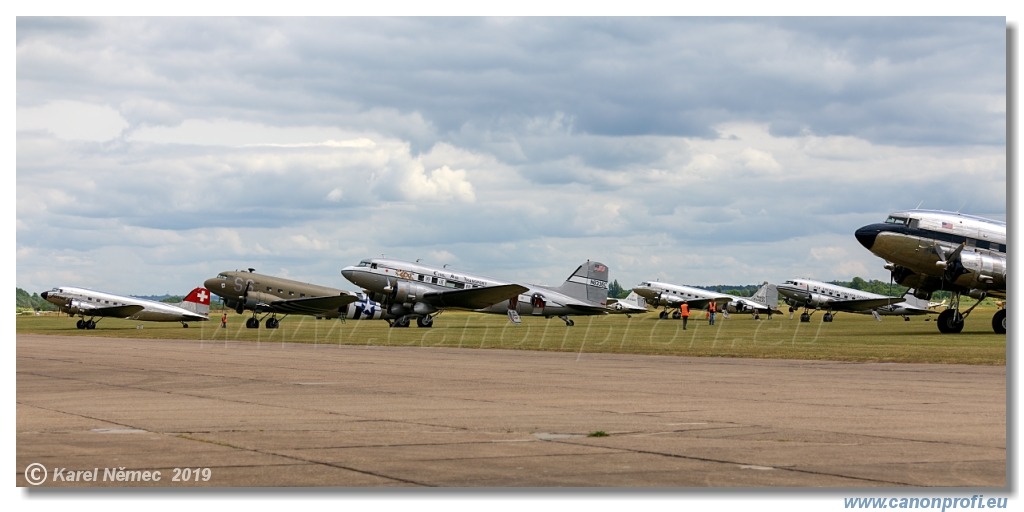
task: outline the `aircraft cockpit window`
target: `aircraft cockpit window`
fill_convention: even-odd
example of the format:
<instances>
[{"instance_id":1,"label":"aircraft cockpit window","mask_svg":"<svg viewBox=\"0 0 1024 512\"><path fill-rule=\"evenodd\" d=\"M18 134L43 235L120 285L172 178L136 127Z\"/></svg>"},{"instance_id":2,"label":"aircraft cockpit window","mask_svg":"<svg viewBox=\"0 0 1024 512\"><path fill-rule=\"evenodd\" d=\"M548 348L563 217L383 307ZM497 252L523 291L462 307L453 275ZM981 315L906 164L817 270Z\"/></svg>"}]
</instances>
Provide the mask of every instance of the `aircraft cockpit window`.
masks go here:
<instances>
[{"instance_id":1,"label":"aircraft cockpit window","mask_svg":"<svg viewBox=\"0 0 1024 512\"><path fill-rule=\"evenodd\" d=\"M908 225L910 219L899 217L891 216L886 219L885 224L889 224Z\"/></svg>"}]
</instances>

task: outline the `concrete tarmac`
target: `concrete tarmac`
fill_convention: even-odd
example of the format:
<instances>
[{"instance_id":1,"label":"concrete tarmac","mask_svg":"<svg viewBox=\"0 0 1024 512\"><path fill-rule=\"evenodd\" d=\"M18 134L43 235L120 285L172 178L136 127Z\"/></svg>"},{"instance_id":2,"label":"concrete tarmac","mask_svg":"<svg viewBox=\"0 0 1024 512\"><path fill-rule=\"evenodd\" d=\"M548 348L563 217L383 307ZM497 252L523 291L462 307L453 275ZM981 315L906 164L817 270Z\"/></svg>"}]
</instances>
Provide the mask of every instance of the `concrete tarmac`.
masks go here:
<instances>
[{"instance_id":1,"label":"concrete tarmac","mask_svg":"<svg viewBox=\"0 0 1024 512\"><path fill-rule=\"evenodd\" d=\"M17 339L17 485L24 487L265 487L652 488L845 488L923 486L1002 488L1007 485L1005 366L888 364L591 354L494 350L121 339L18 334Z\"/></svg>"}]
</instances>

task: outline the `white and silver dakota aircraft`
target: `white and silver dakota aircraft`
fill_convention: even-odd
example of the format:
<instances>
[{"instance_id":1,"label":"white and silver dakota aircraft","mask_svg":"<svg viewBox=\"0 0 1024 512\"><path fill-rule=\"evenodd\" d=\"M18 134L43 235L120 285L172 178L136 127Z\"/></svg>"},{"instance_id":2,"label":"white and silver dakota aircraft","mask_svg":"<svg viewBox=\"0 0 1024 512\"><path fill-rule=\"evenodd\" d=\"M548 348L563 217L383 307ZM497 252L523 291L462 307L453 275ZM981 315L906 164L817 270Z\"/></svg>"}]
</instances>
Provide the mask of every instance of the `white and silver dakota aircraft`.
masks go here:
<instances>
[{"instance_id":1,"label":"white and silver dakota aircraft","mask_svg":"<svg viewBox=\"0 0 1024 512\"><path fill-rule=\"evenodd\" d=\"M687 303L691 310L705 309L711 301L715 302L719 311L725 311L731 313L749 313L757 320L760 313L777 312L778 294L774 286L768 283L764 283L753 296L748 298L713 292L702 288L652 281L646 281L633 288L633 292L638 294L654 307L665 307L658 317L664 319L668 317L670 309L674 309L671 316L677 320L680 314L678 308L683 303Z\"/></svg>"},{"instance_id":2,"label":"white and silver dakota aircraft","mask_svg":"<svg viewBox=\"0 0 1024 512\"><path fill-rule=\"evenodd\" d=\"M791 306L790 312L799 307L806 308L799 319L803 322L808 322L810 318L809 310L826 309L823 322L832 322L835 312L845 312L871 314L878 318L878 315L897 315L901 316L925 314L931 313L926 304L908 303L905 298L881 295L823 282L806 279L792 279L776 286L784 301Z\"/></svg>"},{"instance_id":3,"label":"white and silver dakota aircraft","mask_svg":"<svg viewBox=\"0 0 1024 512\"><path fill-rule=\"evenodd\" d=\"M74 287L58 287L41 294L42 298L58 306L61 311L80 318L77 323L78 329L96 329L97 318L110 317L144 321L167 322L174 321L182 323L183 327L188 327L187 322L208 320L208 314L210 307L210 293L206 288L198 287L192 290L182 303L175 305L149 300Z\"/></svg>"},{"instance_id":4,"label":"white and silver dakota aircraft","mask_svg":"<svg viewBox=\"0 0 1024 512\"><path fill-rule=\"evenodd\" d=\"M411 318L415 318L419 327L431 327L434 316L447 308L464 309L478 312L506 314L517 324L520 320L520 314L549 317L558 316L569 326L574 325L569 316L607 314L608 268L603 264L589 261L579 266L560 287L549 287L518 284L419 263L388 259L365 259L355 266L345 267L341 272L349 281L365 290L373 299L381 301L392 327L408 327Z\"/></svg>"},{"instance_id":5,"label":"white and silver dakota aircraft","mask_svg":"<svg viewBox=\"0 0 1024 512\"><path fill-rule=\"evenodd\" d=\"M950 304L938 317L939 331L945 333L958 333L962 331L965 317L987 296L1006 298L1007 251L1006 222L946 211L915 209L891 213L884 223L871 224L857 229L855 235L859 242L871 252L887 261L886 268L890 270L894 281L914 289L916 297L927 301L935 290L947 290L953 293ZM992 318L992 328L997 333L1006 333L1006 309L1001 307ZM961 294L965 294L979 301L963 312L959 311Z\"/></svg>"}]
</instances>

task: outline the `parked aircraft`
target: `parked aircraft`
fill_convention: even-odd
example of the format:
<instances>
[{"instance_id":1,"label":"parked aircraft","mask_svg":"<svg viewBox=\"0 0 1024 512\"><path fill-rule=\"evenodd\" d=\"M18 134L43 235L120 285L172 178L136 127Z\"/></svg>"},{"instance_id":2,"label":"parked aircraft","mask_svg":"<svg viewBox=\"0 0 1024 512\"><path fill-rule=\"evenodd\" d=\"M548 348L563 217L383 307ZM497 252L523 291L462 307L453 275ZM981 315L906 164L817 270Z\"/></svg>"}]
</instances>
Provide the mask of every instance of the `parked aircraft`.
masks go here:
<instances>
[{"instance_id":1,"label":"parked aircraft","mask_svg":"<svg viewBox=\"0 0 1024 512\"><path fill-rule=\"evenodd\" d=\"M871 314L882 314L882 311L895 311L892 306L899 305L906 311L914 306L905 303L903 298L880 295L833 284L806 279L791 279L776 287L784 302L791 306L790 311L802 306L805 310L799 319L804 322L811 320L809 310L826 309L823 322L832 322L835 311ZM920 313L928 313L927 307Z\"/></svg>"},{"instance_id":2,"label":"parked aircraft","mask_svg":"<svg viewBox=\"0 0 1024 512\"><path fill-rule=\"evenodd\" d=\"M857 229L855 235L859 242L873 253L887 261L886 268L891 271L893 280L900 284L914 289L916 297L927 301L935 290L949 290L952 294L949 306L938 315L938 326L941 333L958 333L962 331L965 317L987 296L1006 299L1007 247L1005 222L952 212L915 209L891 213L884 223L871 224ZM997 333L1006 334L1006 309L1001 307L992 318L992 328ZM964 293L978 301L965 311L960 312L960 298Z\"/></svg>"},{"instance_id":3,"label":"parked aircraft","mask_svg":"<svg viewBox=\"0 0 1024 512\"><path fill-rule=\"evenodd\" d=\"M671 314L674 319L678 319L680 314L678 308L682 303L686 302L691 310L706 309L711 301L715 302L719 311L726 311L730 313L749 313L758 319L760 313L770 311L777 312L778 294L773 285L766 283L757 291L753 297L746 298L714 292L700 288L653 281L645 281L634 287L633 291L646 299L648 304L656 308L661 307L665 308L658 316L662 319L668 318L670 310L674 310Z\"/></svg>"},{"instance_id":4,"label":"parked aircraft","mask_svg":"<svg viewBox=\"0 0 1024 512\"><path fill-rule=\"evenodd\" d=\"M225 304L240 314L245 310L250 310L254 313L246 322L246 328L258 328L261 320L257 316L264 312L265 328L272 329L279 327L278 315L300 314L326 318L351 317L355 319L380 318L378 309L373 301L352 292L293 280L255 273L251 268L245 271L225 271L205 281L205 286L222 298Z\"/></svg>"},{"instance_id":5,"label":"parked aircraft","mask_svg":"<svg viewBox=\"0 0 1024 512\"><path fill-rule=\"evenodd\" d=\"M645 298L639 295L635 292L631 292L626 298L618 299L609 297L607 300L609 313L616 314L625 314L628 318L635 314L640 314L648 312L647 306Z\"/></svg>"},{"instance_id":6,"label":"parked aircraft","mask_svg":"<svg viewBox=\"0 0 1024 512\"><path fill-rule=\"evenodd\" d=\"M945 304L935 303L920 299L914 296L914 290L910 289L902 296L903 302L881 307L876 309L871 313L886 316L902 316L906 322L910 320L909 316L925 315L930 314L939 314L936 308L945 307Z\"/></svg>"},{"instance_id":7,"label":"parked aircraft","mask_svg":"<svg viewBox=\"0 0 1024 512\"><path fill-rule=\"evenodd\" d=\"M608 268L603 264L589 261L579 266L560 287L548 287L533 285L522 285L421 263L387 259L365 259L355 266L345 267L341 272L348 280L367 291L373 299L384 303L392 327L407 327L411 319L415 318L419 327L431 327L434 316L448 307L487 313L507 314L513 322L519 323L521 314L549 317L557 316L569 326L575 324L568 316L607 314Z\"/></svg>"},{"instance_id":8,"label":"parked aircraft","mask_svg":"<svg viewBox=\"0 0 1024 512\"><path fill-rule=\"evenodd\" d=\"M208 320L208 314L210 302L210 292L204 288L194 288L182 302L176 305L155 301L74 287L65 287L54 288L41 294L42 298L58 306L61 311L66 312L71 316L78 316L77 329L95 329L99 319L109 317L144 321L167 322L172 321L181 322L183 327L188 327L187 322Z\"/></svg>"}]
</instances>

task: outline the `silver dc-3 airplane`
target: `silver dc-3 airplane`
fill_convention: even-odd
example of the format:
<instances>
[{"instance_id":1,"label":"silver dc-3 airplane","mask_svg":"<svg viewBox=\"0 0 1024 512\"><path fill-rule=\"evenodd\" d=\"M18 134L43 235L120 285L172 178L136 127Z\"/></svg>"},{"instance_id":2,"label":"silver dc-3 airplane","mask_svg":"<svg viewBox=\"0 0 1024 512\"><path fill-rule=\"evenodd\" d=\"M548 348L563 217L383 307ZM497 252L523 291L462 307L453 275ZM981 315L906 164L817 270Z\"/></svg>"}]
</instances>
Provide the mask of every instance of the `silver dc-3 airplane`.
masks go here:
<instances>
[{"instance_id":1,"label":"silver dc-3 airplane","mask_svg":"<svg viewBox=\"0 0 1024 512\"><path fill-rule=\"evenodd\" d=\"M823 282L807 279L793 279L776 286L792 313L794 308L803 307L804 311L799 318L803 322L810 321L811 311L821 309L826 311L823 317L823 322L832 322L836 312L847 312L873 315L878 320L880 315L897 315L906 318L910 315L920 315L932 313L926 300L922 302L910 295L899 297L881 295Z\"/></svg>"},{"instance_id":2,"label":"silver dc-3 airplane","mask_svg":"<svg viewBox=\"0 0 1024 512\"><path fill-rule=\"evenodd\" d=\"M671 314L675 320L680 317L679 306L685 302L691 310L706 309L711 301L715 302L718 310L730 313L749 313L757 320L760 313L773 312L778 313L778 294L773 284L764 283L753 296L748 298L719 293L696 287L652 281L644 281L632 289L654 307L665 307L659 314L660 319L668 318L670 309L674 310Z\"/></svg>"},{"instance_id":3,"label":"silver dc-3 airplane","mask_svg":"<svg viewBox=\"0 0 1024 512\"><path fill-rule=\"evenodd\" d=\"M58 306L61 311L80 318L76 325L78 329L95 329L99 319L106 317L158 322L181 322L184 327L188 327L187 322L208 320L208 315L210 304L210 293L207 289L200 287L193 289L182 302L176 305L82 288L62 286L54 288L41 294L42 298Z\"/></svg>"},{"instance_id":4,"label":"silver dc-3 airplane","mask_svg":"<svg viewBox=\"0 0 1024 512\"><path fill-rule=\"evenodd\" d=\"M341 271L346 279L365 290L373 299L382 302L392 327L407 327L411 319L415 318L419 327L430 327L435 316L447 308L462 309L485 313L507 314L513 322L519 323L522 315L551 317L556 315L570 327L575 323L568 316L607 314L608 267L600 263L589 261L579 266L560 287L528 286L420 263L381 258L362 260L358 265L346 267Z\"/></svg>"},{"instance_id":5,"label":"silver dc-3 airplane","mask_svg":"<svg viewBox=\"0 0 1024 512\"><path fill-rule=\"evenodd\" d=\"M1006 222L946 211L915 209L890 213L884 223L871 224L857 229L854 235L864 247L885 260L895 282L913 289L916 297L928 301L935 290L949 290L952 295L948 307L938 315L938 327L941 333L960 333L964 326L964 320L977 305L987 296L1006 299L1007 251ZM1006 309L1001 307L992 318L992 330L1003 335L1006 331ZM965 294L978 300L965 311L960 312L960 298Z\"/></svg>"}]
</instances>

